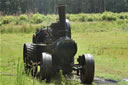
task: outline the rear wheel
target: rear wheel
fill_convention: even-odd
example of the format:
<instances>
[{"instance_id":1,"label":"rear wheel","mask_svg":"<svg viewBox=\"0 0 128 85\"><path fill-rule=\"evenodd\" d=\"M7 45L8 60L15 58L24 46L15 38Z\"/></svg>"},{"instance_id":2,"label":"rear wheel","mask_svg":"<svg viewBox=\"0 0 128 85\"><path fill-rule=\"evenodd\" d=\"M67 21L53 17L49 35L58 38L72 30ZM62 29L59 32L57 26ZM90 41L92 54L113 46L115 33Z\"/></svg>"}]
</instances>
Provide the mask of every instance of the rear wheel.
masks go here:
<instances>
[{"instance_id":1,"label":"rear wheel","mask_svg":"<svg viewBox=\"0 0 128 85\"><path fill-rule=\"evenodd\" d=\"M37 65L35 64L33 64L33 59L35 56L35 49L33 45L29 43L25 43L24 46L23 51L23 55L24 65L25 73L28 74L31 72L32 77L33 76L36 76L37 70Z\"/></svg>"},{"instance_id":2,"label":"rear wheel","mask_svg":"<svg viewBox=\"0 0 128 85\"><path fill-rule=\"evenodd\" d=\"M94 70L95 66L94 63L94 59L92 55L90 54L84 54L82 57L84 62L82 62L82 69L80 71L80 78L82 83L91 84L93 82L94 76Z\"/></svg>"}]
</instances>

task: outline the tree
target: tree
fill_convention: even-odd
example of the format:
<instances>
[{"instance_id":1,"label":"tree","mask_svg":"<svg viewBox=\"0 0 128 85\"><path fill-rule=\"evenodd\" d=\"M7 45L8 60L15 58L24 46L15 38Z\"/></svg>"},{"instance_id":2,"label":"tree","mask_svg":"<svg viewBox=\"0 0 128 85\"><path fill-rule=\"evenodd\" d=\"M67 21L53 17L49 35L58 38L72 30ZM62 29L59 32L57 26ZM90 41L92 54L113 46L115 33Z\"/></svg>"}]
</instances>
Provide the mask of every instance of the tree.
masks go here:
<instances>
[{"instance_id":1,"label":"tree","mask_svg":"<svg viewBox=\"0 0 128 85\"><path fill-rule=\"evenodd\" d=\"M54 13L56 13L56 5L59 4L66 4L67 6L67 12L70 13L82 13L80 12L86 13L84 12L89 13L99 13L99 12L101 13L105 11L120 12L127 12L128 10L128 0L0 0L0 12L4 12L2 13L7 14L28 13L33 13L37 12L45 14Z\"/></svg>"}]
</instances>

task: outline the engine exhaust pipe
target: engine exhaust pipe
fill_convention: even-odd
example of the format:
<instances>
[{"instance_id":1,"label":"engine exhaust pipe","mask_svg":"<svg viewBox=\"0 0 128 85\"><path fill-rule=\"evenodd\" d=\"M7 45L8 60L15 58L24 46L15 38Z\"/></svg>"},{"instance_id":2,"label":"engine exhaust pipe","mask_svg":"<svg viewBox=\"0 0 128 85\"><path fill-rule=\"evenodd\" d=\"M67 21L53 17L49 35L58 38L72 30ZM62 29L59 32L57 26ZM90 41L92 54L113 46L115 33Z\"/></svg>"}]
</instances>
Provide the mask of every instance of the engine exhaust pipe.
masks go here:
<instances>
[{"instance_id":1,"label":"engine exhaust pipe","mask_svg":"<svg viewBox=\"0 0 128 85\"><path fill-rule=\"evenodd\" d=\"M66 19L65 8L67 6L63 5L59 5L58 8L59 17L59 21L62 27L65 29L65 23Z\"/></svg>"}]
</instances>

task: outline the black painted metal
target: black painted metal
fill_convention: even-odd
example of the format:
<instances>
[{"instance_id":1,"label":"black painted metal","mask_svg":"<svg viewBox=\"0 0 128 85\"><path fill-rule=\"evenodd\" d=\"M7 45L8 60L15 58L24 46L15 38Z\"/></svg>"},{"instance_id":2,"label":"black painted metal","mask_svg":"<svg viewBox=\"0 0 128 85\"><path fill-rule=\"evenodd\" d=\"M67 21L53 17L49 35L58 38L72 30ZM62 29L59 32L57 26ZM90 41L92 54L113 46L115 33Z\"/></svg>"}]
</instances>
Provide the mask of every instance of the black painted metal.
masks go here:
<instances>
[{"instance_id":1,"label":"black painted metal","mask_svg":"<svg viewBox=\"0 0 128 85\"><path fill-rule=\"evenodd\" d=\"M72 73L72 70L76 71L78 76L79 74L81 78L81 81L84 83L92 83L94 74L94 68L92 67L94 62L93 61L92 57L80 56L79 56L78 60L79 64L74 64L74 57L77 51L77 46L76 42L72 39L71 38L71 29L70 24L68 20L66 20L65 10L65 6L63 5L58 7L59 19L59 21L55 23L53 23L48 27L39 29L38 28L36 32L33 36L32 42L31 44L25 43L24 46L24 55L25 71L27 68L27 71L31 69L32 69L32 75L36 75L37 71L38 68L36 67L40 66L40 72L38 72L38 77L39 75L40 80L47 79L45 80L50 81L51 76L55 74L53 73L59 72L59 70L62 70L64 75L68 75Z\"/></svg>"},{"instance_id":2,"label":"black painted metal","mask_svg":"<svg viewBox=\"0 0 128 85\"><path fill-rule=\"evenodd\" d=\"M62 5L58 7L59 19L60 23L62 27L62 29L65 29L65 21L66 23L65 18L66 20L65 11L65 5Z\"/></svg>"},{"instance_id":3,"label":"black painted metal","mask_svg":"<svg viewBox=\"0 0 128 85\"><path fill-rule=\"evenodd\" d=\"M42 56L40 68L40 78L43 79L47 79L45 80L50 81L52 73L52 55L47 53L42 53Z\"/></svg>"},{"instance_id":4,"label":"black painted metal","mask_svg":"<svg viewBox=\"0 0 128 85\"><path fill-rule=\"evenodd\" d=\"M35 77L37 73L37 66L36 63L32 63L37 61L36 58L34 58L35 57L35 50L34 50L34 46L31 44L30 43L26 43L24 44L24 49L23 49L23 59L25 64L25 71L28 75L30 71L33 77ZM34 58L34 59L33 58ZM32 61L33 61L33 62Z\"/></svg>"},{"instance_id":5,"label":"black painted metal","mask_svg":"<svg viewBox=\"0 0 128 85\"><path fill-rule=\"evenodd\" d=\"M84 63L83 65L82 63L82 69L80 71L80 78L82 82L83 83L87 83L88 84L92 83L92 82L94 78L94 74L95 68L94 70L95 66L94 63L94 59L92 55L90 54L85 54L81 57L83 57Z\"/></svg>"}]
</instances>

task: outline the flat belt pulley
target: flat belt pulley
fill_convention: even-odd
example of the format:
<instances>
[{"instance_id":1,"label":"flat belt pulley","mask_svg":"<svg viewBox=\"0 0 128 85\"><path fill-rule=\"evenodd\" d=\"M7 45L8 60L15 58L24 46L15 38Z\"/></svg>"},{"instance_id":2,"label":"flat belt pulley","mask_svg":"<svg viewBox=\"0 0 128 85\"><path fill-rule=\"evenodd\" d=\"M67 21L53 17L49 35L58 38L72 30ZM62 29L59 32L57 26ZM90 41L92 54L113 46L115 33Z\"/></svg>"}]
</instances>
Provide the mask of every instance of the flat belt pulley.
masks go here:
<instances>
[{"instance_id":1,"label":"flat belt pulley","mask_svg":"<svg viewBox=\"0 0 128 85\"><path fill-rule=\"evenodd\" d=\"M94 78L95 67L94 58L91 54L85 54L79 57L79 62L81 66L82 64L82 67L80 71L80 79L82 83L91 84Z\"/></svg>"},{"instance_id":2,"label":"flat belt pulley","mask_svg":"<svg viewBox=\"0 0 128 85\"><path fill-rule=\"evenodd\" d=\"M50 81L52 73L52 55L48 53L44 53L46 52L42 53L42 57L40 67L40 78L41 80L46 79L46 81Z\"/></svg>"}]
</instances>

